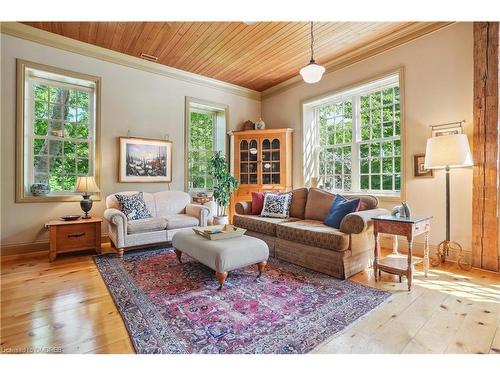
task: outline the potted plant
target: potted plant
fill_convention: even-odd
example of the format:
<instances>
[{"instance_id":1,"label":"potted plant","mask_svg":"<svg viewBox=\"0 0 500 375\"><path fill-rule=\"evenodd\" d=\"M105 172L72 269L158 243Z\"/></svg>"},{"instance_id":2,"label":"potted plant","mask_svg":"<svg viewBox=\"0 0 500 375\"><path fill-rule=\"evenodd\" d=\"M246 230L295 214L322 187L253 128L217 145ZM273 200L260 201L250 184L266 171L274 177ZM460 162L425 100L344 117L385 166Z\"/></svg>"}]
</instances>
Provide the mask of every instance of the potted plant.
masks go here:
<instances>
[{"instance_id":1,"label":"potted plant","mask_svg":"<svg viewBox=\"0 0 500 375\"><path fill-rule=\"evenodd\" d=\"M227 162L221 151L216 151L210 159L210 172L214 180L213 196L217 206L217 215L214 215L214 224L217 225L228 224L229 221L227 213L227 208L229 204L231 195L238 187L238 182L229 172Z\"/></svg>"}]
</instances>

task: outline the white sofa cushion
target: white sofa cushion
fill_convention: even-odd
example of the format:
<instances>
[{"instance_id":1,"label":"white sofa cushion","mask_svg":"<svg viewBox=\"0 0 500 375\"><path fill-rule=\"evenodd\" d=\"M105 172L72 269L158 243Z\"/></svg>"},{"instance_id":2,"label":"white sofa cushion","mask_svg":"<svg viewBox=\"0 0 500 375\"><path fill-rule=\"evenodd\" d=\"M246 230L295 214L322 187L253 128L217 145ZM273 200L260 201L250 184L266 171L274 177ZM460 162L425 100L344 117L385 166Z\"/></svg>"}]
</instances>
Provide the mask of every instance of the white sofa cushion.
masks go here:
<instances>
[{"instance_id":1,"label":"white sofa cushion","mask_svg":"<svg viewBox=\"0 0 500 375\"><path fill-rule=\"evenodd\" d=\"M166 227L168 230L188 227L199 226L199 219L195 217L185 214L172 214L164 216L164 218L167 222L167 226Z\"/></svg>"},{"instance_id":2,"label":"white sofa cushion","mask_svg":"<svg viewBox=\"0 0 500 375\"><path fill-rule=\"evenodd\" d=\"M158 231L165 230L167 226L167 220L164 218L151 218L143 219L128 221L127 226L127 234L134 234L141 233Z\"/></svg>"},{"instance_id":3,"label":"white sofa cushion","mask_svg":"<svg viewBox=\"0 0 500 375\"><path fill-rule=\"evenodd\" d=\"M185 192L179 191L162 191L153 194L155 200L156 212L156 216L161 217L165 217L172 214L181 214L185 213L185 208L190 202L191 198L189 194Z\"/></svg>"}]
</instances>

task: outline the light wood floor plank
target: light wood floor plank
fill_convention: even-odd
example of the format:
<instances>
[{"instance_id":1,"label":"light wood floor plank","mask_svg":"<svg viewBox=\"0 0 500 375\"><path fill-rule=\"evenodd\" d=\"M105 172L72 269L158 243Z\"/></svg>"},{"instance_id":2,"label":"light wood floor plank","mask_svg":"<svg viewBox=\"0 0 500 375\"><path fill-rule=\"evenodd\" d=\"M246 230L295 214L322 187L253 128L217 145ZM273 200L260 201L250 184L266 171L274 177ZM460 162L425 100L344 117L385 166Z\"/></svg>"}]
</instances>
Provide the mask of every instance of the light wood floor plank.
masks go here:
<instances>
[{"instance_id":1,"label":"light wood floor plank","mask_svg":"<svg viewBox=\"0 0 500 375\"><path fill-rule=\"evenodd\" d=\"M372 270L368 269L352 277L353 281L393 292L392 296L385 303L318 347L314 352L325 353L500 353L500 274L480 270L462 271L454 263L447 263L441 267L431 270L429 278L424 278L421 268L417 268L416 278L411 292L406 291L406 282L399 283L393 275L383 274L381 282L375 282ZM45 254L32 256L12 257L1 260L1 310L0 343L3 349L49 346L59 348L65 353L133 353L134 349L122 320L90 254L68 255L59 258L50 264Z\"/></svg>"}]
</instances>

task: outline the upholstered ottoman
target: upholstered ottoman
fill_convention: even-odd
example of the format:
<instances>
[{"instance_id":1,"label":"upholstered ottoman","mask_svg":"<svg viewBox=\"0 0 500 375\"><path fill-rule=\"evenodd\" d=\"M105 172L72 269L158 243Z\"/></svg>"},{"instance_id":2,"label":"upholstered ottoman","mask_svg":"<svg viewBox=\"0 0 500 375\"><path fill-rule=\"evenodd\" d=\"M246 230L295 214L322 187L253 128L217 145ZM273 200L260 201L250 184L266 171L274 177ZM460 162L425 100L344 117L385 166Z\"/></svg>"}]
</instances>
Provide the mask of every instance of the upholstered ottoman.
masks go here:
<instances>
[{"instance_id":1,"label":"upholstered ottoman","mask_svg":"<svg viewBox=\"0 0 500 375\"><path fill-rule=\"evenodd\" d=\"M258 278L266 266L269 255L269 250L267 244L260 239L244 235L240 237L217 240L210 240L194 233L194 231L186 229L175 233L172 240L172 244L178 259L180 263L182 253L186 254L215 271L221 289L225 281L229 271L248 266L256 263L259 271Z\"/></svg>"}]
</instances>

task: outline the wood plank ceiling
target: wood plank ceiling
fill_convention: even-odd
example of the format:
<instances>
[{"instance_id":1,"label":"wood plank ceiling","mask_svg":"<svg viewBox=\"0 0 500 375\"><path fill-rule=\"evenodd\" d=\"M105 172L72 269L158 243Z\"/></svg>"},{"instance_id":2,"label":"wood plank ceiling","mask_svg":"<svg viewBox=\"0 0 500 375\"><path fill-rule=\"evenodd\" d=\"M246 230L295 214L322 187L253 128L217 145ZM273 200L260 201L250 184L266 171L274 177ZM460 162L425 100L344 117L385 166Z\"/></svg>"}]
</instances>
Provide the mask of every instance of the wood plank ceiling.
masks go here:
<instances>
[{"instance_id":1,"label":"wood plank ceiling","mask_svg":"<svg viewBox=\"0 0 500 375\"><path fill-rule=\"evenodd\" d=\"M144 53L158 57L157 63L217 79L259 91L264 90L297 75L300 69L310 61L310 24L306 22L259 22L249 25L242 22L23 22L24 24L81 41L137 57ZM319 22L314 24L315 50L315 58L318 63L322 64L409 25L409 23L383 22Z\"/></svg>"}]
</instances>

